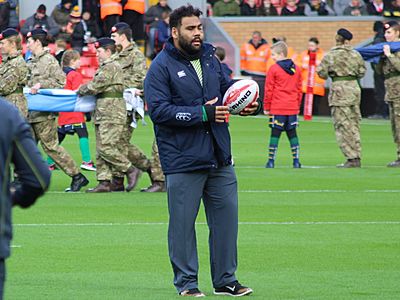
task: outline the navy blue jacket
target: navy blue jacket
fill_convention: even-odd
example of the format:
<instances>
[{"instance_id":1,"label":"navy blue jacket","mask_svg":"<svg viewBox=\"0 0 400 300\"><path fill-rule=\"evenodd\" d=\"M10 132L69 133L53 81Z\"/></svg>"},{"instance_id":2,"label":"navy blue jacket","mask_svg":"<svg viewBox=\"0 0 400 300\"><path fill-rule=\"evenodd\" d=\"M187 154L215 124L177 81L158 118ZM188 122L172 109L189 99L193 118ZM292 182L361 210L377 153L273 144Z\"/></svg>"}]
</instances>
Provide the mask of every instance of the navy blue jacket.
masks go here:
<instances>
[{"instance_id":1,"label":"navy blue jacket","mask_svg":"<svg viewBox=\"0 0 400 300\"><path fill-rule=\"evenodd\" d=\"M17 109L11 104L0 98L0 185L1 189L0 194L0 258L4 259L9 256L9 245L12 237L11 220L11 209L12 205L18 205L24 208L28 207L33 204L38 197L46 190L50 182L50 173L46 164L43 160L38 149L33 139L30 125L20 115ZM10 181L10 164L14 164L14 170L18 175L18 183L11 188Z\"/></svg>"},{"instance_id":2,"label":"navy blue jacket","mask_svg":"<svg viewBox=\"0 0 400 300\"><path fill-rule=\"evenodd\" d=\"M182 55L174 46L171 37L167 42L164 49L158 55L152 63L145 79L144 86L145 94L157 141L162 168L165 174L185 172L222 166L231 164L230 136L227 123L202 122L202 106L208 101L218 97L218 101L215 105L220 107L225 92L233 82L223 75L220 62L214 55L215 49L212 45L204 43L202 49L201 62L203 73L203 86L201 85L197 74L189 60Z\"/></svg>"}]
</instances>

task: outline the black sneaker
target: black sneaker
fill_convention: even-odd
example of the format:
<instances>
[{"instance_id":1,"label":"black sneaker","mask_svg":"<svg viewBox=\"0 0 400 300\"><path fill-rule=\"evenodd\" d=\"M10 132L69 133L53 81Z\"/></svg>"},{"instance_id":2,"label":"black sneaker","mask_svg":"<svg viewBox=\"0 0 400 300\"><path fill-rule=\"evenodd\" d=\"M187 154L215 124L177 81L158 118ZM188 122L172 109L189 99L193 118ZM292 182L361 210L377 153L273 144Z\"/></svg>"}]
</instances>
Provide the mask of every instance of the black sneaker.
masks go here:
<instances>
[{"instance_id":1,"label":"black sneaker","mask_svg":"<svg viewBox=\"0 0 400 300\"><path fill-rule=\"evenodd\" d=\"M180 296L199 297L205 297L205 293L204 295L198 288L194 288L190 289L183 291L179 293Z\"/></svg>"},{"instance_id":2,"label":"black sneaker","mask_svg":"<svg viewBox=\"0 0 400 300\"><path fill-rule=\"evenodd\" d=\"M74 176L73 177L70 187L70 191L69 189L68 192L75 192L79 191L82 187L87 186L89 182L85 176L81 173L78 174Z\"/></svg>"},{"instance_id":3,"label":"black sneaker","mask_svg":"<svg viewBox=\"0 0 400 300\"><path fill-rule=\"evenodd\" d=\"M249 295L254 291L250 288L242 285L237 281L235 281L235 282L219 288L215 288L214 290L214 294L217 295L227 295L237 297L248 295Z\"/></svg>"}]
</instances>

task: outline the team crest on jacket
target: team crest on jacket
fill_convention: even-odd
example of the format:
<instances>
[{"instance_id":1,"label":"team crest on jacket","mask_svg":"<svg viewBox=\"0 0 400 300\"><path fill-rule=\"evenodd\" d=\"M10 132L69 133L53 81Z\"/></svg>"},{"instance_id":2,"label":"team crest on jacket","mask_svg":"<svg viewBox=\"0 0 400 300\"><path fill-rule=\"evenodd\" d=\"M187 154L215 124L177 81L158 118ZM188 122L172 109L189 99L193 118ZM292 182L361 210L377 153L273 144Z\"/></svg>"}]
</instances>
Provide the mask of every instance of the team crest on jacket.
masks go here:
<instances>
[{"instance_id":1,"label":"team crest on jacket","mask_svg":"<svg viewBox=\"0 0 400 300\"><path fill-rule=\"evenodd\" d=\"M177 72L178 77L181 78L185 76L186 76L186 74L184 70Z\"/></svg>"},{"instance_id":2,"label":"team crest on jacket","mask_svg":"<svg viewBox=\"0 0 400 300\"><path fill-rule=\"evenodd\" d=\"M178 112L176 115L176 120L181 121L190 121L191 119L191 115L190 113Z\"/></svg>"}]
</instances>

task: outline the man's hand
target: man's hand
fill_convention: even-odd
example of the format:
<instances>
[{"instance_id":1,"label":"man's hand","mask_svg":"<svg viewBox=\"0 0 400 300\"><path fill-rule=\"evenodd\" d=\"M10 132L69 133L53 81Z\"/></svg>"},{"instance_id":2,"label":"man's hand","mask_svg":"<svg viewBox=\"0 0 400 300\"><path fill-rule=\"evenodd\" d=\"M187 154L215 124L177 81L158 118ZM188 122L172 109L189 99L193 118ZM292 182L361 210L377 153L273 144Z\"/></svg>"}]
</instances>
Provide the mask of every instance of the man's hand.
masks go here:
<instances>
[{"instance_id":1,"label":"man's hand","mask_svg":"<svg viewBox=\"0 0 400 300\"><path fill-rule=\"evenodd\" d=\"M211 106L214 104L218 101L218 97L215 98L206 102L204 107L205 107L207 114L208 119L210 122L214 121L220 123L222 123L226 121L226 117L229 113L229 110L227 106Z\"/></svg>"},{"instance_id":2,"label":"man's hand","mask_svg":"<svg viewBox=\"0 0 400 300\"><path fill-rule=\"evenodd\" d=\"M263 111L264 115L269 115L269 111L267 110L265 110Z\"/></svg>"},{"instance_id":3,"label":"man's hand","mask_svg":"<svg viewBox=\"0 0 400 300\"><path fill-rule=\"evenodd\" d=\"M33 94L37 94L38 90L40 89L41 85L42 84L38 83L34 85L31 89L30 93Z\"/></svg>"},{"instance_id":4,"label":"man's hand","mask_svg":"<svg viewBox=\"0 0 400 300\"><path fill-rule=\"evenodd\" d=\"M252 115L257 111L259 104L257 101L253 101L255 102L251 103L251 106L247 107L238 114L242 116Z\"/></svg>"}]
</instances>

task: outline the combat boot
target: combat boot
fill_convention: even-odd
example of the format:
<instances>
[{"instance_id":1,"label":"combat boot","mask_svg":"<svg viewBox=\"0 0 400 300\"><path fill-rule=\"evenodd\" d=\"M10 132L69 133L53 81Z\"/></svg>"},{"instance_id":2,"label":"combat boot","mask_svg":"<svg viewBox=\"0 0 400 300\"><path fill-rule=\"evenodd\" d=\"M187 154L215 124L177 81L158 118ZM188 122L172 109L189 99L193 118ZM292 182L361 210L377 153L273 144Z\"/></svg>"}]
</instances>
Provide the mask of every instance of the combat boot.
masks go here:
<instances>
[{"instance_id":1,"label":"combat boot","mask_svg":"<svg viewBox=\"0 0 400 300\"><path fill-rule=\"evenodd\" d=\"M389 163L388 165L387 163L387 167L400 167L400 159L398 159L394 161Z\"/></svg>"},{"instance_id":2,"label":"combat boot","mask_svg":"<svg viewBox=\"0 0 400 300\"><path fill-rule=\"evenodd\" d=\"M141 171L137 168L133 166L132 166L127 170L126 174L128 182L127 186L126 187L126 191L129 192L134 189L137 184L139 178L141 174Z\"/></svg>"},{"instance_id":3,"label":"combat boot","mask_svg":"<svg viewBox=\"0 0 400 300\"><path fill-rule=\"evenodd\" d=\"M109 180L105 180L103 181L99 181L98 185L94 188L91 188L85 191L88 193L102 193L111 192L111 183Z\"/></svg>"},{"instance_id":4,"label":"combat boot","mask_svg":"<svg viewBox=\"0 0 400 300\"><path fill-rule=\"evenodd\" d=\"M111 191L114 192L123 192L125 191L124 184L124 178L122 177L113 177L112 181L111 182Z\"/></svg>"},{"instance_id":5,"label":"combat boot","mask_svg":"<svg viewBox=\"0 0 400 300\"><path fill-rule=\"evenodd\" d=\"M360 168L361 166L361 162L359 158L354 158L356 159L349 159L344 163L336 166L339 168Z\"/></svg>"},{"instance_id":6,"label":"combat boot","mask_svg":"<svg viewBox=\"0 0 400 300\"><path fill-rule=\"evenodd\" d=\"M165 182L159 181L154 181L150 186L144 189L141 189L141 192L164 192L166 191Z\"/></svg>"},{"instance_id":7,"label":"combat boot","mask_svg":"<svg viewBox=\"0 0 400 300\"><path fill-rule=\"evenodd\" d=\"M81 173L78 174L72 177L72 181L69 189L65 190L67 191L72 192L77 192L83 187L87 185L88 185L89 182L87 178Z\"/></svg>"}]
</instances>

